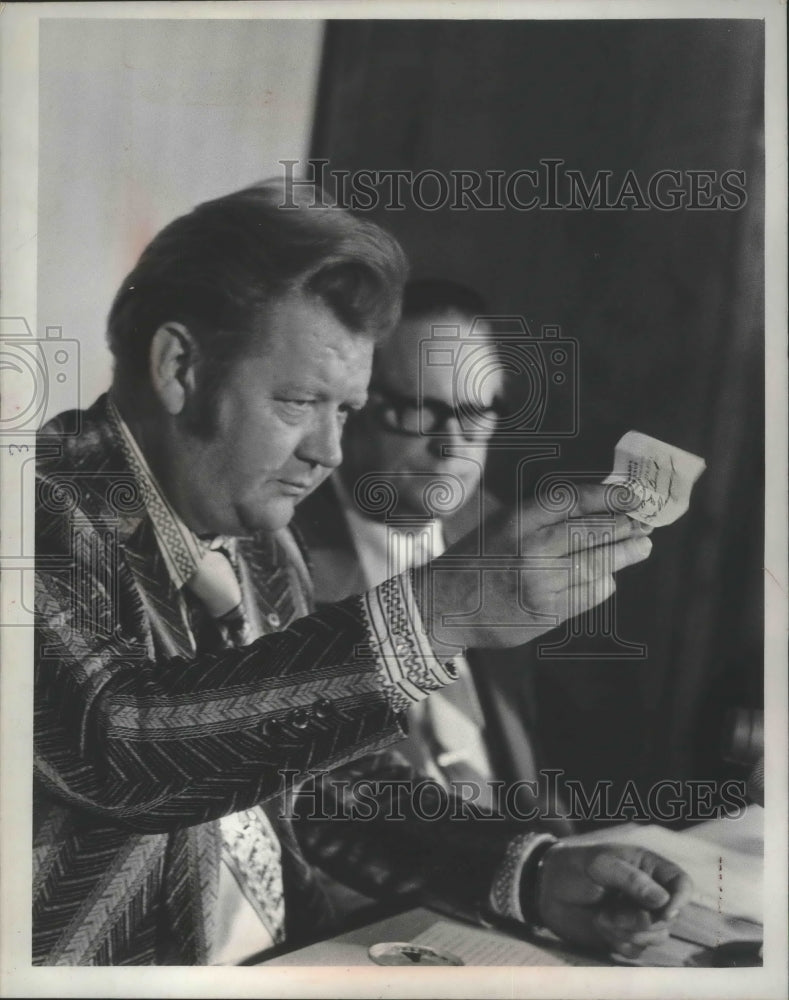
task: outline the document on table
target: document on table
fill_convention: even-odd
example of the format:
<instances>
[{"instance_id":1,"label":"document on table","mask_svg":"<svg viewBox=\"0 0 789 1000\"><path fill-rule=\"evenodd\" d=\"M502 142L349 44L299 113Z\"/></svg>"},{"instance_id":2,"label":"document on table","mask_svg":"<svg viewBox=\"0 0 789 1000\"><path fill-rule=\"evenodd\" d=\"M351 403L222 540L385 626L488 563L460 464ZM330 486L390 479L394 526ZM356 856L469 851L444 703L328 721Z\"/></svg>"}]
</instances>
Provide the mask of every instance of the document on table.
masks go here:
<instances>
[{"instance_id":1,"label":"document on table","mask_svg":"<svg viewBox=\"0 0 789 1000\"><path fill-rule=\"evenodd\" d=\"M731 941L747 940L760 941L763 936L763 927L761 923L726 914L692 902L678 916L671 928L671 932L674 937L712 948Z\"/></svg>"},{"instance_id":2,"label":"document on table","mask_svg":"<svg viewBox=\"0 0 789 1000\"><path fill-rule=\"evenodd\" d=\"M564 952L558 954L529 942L511 937L500 932L444 920L439 920L413 939L412 943L427 946L456 955L468 966L539 966L602 965L606 963L584 958L576 958Z\"/></svg>"},{"instance_id":3,"label":"document on table","mask_svg":"<svg viewBox=\"0 0 789 1000\"><path fill-rule=\"evenodd\" d=\"M687 832L680 833L657 825L633 825L612 830L597 831L571 838L575 842L612 842L637 845L652 850L677 864L687 871L694 883L693 906L689 906L671 933L684 938L697 927L696 935L686 938L702 944L717 943L735 936L753 938L753 927L760 928L763 917L763 860L760 854L746 853L728 845L719 844ZM724 821L737 825L737 820ZM750 926L751 933L744 932Z\"/></svg>"}]
</instances>

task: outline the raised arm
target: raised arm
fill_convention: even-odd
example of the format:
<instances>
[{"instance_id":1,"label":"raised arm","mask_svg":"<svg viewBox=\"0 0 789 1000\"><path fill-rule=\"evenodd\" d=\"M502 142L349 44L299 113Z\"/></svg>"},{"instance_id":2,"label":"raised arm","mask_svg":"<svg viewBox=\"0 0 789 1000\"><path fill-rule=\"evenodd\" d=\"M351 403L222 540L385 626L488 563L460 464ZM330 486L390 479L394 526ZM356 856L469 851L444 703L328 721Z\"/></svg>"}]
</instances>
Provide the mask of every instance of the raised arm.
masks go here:
<instances>
[{"instance_id":1,"label":"raised arm","mask_svg":"<svg viewBox=\"0 0 789 1000\"><path fill-rule=\"evenodd\" d=\"M190 657L157 655L143 596L122 554L115 573L96 573L96 556L109 558L108 542L91 518L53 515L39 518L39 562L36 585L36 773L50 793L69 804L148 832L193 824L246 807L280 790L280 771L333 766L396 741L404 734L396 716L407 699L416 700L451 679L422 634L406 577L294 622L287 630L261 638L246 648Z\"/></svg>"}]
</instances>

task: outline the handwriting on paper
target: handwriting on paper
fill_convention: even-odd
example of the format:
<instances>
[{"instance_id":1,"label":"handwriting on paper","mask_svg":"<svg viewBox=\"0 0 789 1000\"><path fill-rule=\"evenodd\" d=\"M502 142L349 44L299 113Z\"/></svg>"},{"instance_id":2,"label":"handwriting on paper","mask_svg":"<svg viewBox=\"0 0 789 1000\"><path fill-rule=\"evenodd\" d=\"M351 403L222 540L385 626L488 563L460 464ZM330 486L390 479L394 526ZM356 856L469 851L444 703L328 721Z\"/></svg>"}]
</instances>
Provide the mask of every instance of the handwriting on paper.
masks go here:
<instances>
[{"instance_id":1,"label":"handwriting on paper","mask_svg":"<svg viewBox=\"0 0 789 1000\"><path fill-rule=\"evenodd\" d=\"M603 483L622 485L634 493L639 502L637 508L626 511L632 518L654 527L671 524L687 511L693 485L706 466L704 459L636 431L629 431L620 439L615 448L614 469Z\"/></svg>"}]
</instances>

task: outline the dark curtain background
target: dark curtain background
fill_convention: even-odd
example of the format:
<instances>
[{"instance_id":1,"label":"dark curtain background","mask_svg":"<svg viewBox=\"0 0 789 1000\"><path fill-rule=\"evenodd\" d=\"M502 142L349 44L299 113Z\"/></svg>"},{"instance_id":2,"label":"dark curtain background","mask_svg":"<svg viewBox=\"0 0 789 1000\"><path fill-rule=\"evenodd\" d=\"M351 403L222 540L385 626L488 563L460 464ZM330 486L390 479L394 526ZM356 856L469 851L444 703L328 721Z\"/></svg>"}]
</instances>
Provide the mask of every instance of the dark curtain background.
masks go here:
<instances>
[{"instance_id":1,"label":"dark curtain background","mask_svg":"<svg viewBox=\"0 0 789 1000\"><path fill-rule=\"evenodd\" d=\"M636 780L643 788L655 778L717 777L727 773L720 761L720 723L725 707L762 705L763 397L763 24L757 21L337 21L328 27L312 155L330 159L330 169L497 170L536 168L541 158L557 157L589 179L601 168L621 179L630 168L644 184L657 169L745 170L748 201L739 211L429 211L375 212L372 216L401 238L417 274L444 275L480 288L496 312L522 314L534 333L551 323L579 341L580 434L560 442L560 457L527 463L523 475L530 481L553 469L601 471L610 468L615 441L628 429L637 429L705 457L708 468L696 486L690 512L673 526L656 531L651 560L621 575L615 600L618 636L647 646L646 659L543 660L538 668L542 736L549 762L582 779ZM490 484L504 497L513 492L517 454L493 451Z\"/></svg>"}]
</instances>

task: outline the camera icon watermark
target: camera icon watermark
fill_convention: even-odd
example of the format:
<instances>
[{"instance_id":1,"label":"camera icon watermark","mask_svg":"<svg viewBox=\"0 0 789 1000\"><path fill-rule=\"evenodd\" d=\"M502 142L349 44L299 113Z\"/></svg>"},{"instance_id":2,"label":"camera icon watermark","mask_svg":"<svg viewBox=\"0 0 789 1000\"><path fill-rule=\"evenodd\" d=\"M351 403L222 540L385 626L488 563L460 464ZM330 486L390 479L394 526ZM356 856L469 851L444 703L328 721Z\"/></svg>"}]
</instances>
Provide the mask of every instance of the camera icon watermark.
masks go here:
<instances>
[{"instance_id":1,"label":"camera icon watermark","mask_svg":"<svg viewBox=\"0 0 789 1000\"><path fill-rule=\"evenodd\" d=\"M495 429L498 438L575 437L579 426L579 346L576 339L563 336L559 325L543 325L538 336L532 334L521 316L477 316L466 333L456 324L431 324L431 335L420 342L419 386L420 433L429 436L446 434L444 426L436 423L431 405L430 385L436 369L450 370L451 374L455 415L463 433L469 440L490 436Z\"/></svg>"},{"instance_id":2,"label":"camera icon watermark","mask_svg":"<svg viewBox=\"0 0 789 1000\"><path fill-rule=\"evenodd\" d=\"M73 339L63 338L61 327L47 326L44 339L34 336L27 321L22 317L0 317L0 372L3 384L2 402L0 406L0 437L32 437L56 412L65 409L70 410L70 419L64 421L60 433L70 435L78 434L80 429L77 409L79 405L80 367L79 342Z\"/></svg>"}]
</instances>

